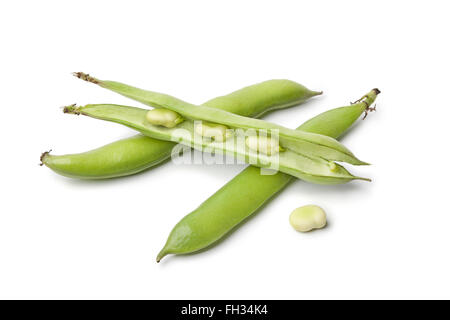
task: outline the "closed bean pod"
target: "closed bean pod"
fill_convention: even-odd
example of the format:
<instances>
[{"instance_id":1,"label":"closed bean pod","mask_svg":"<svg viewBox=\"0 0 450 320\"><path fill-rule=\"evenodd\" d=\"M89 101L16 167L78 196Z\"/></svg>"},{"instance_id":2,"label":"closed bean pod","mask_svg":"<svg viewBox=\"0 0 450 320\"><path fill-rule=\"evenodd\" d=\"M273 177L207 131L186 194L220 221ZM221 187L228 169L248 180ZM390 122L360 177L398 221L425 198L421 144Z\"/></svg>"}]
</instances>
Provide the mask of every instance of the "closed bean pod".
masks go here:
<instances>
[{"instance_id":1,"label":"closed bean pod","mask_svg":"<svg viewBox=\"0 0 450 320\"><path fill-rule=\"evenodd\" d=\"M130 175L140 172L156 165L170 158L172 148L176 145L172 142L156 139L140 134L135 136L117 141L99 148L82 153L61 155L53 155L47 152L41 156L42 163L57 173L71 178L88 179L104 179ZM203 104L209 107L223 109L238 114L251 117L259 117L270 111L297 105L314 96L321 93L312 91L297 83L289 80L269 80L264 82L246 87L226 95L215 98Z\"/></svg>"},{"instance_id":2,"label":"closed bean pod","mask_svg":"<svg viewBox=\"0 0 450 320\"><path fill-rule=\"evenodd\" d=\"M206 249L244 222L250 216L255 213L294 180L292 176L279 172L274 175L261 175L258 168L249 166L221 188L198 207L179 221L171 231L165 245L156 258L158 263L167 254L184 254L191 253ZM305 131L317 133L337 138L346 132L361 115L369 110L364 104L357 103L350 106L342 107L327 111L307 121L298 128Z\"/></svg>"},{"instance_id":3,"label":"closed bean pod","mask_svg":"<svg viewBox=\"0 0 450 320\"><path fill-rule=\"evenodd\" d=\"M131 175L157 165L170 158L171 153L174 143L150 138L142 134L138 134L129 138L119 140L96 149L84 153L61 155L53 155L48 152L41 154L41 164L46 166L61 175L72 178L85 179L105 179Z\"/></svg>"}]
</instances>

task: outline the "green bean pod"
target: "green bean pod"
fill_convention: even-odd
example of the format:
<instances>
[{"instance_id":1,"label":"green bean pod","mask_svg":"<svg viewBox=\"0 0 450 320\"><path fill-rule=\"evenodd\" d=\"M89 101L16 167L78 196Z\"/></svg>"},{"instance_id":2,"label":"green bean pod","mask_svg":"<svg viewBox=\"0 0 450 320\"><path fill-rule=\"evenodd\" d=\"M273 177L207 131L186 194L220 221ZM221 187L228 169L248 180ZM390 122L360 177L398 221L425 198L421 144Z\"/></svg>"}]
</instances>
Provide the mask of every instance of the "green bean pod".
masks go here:
<instances>
[{"instance_id":1,"label":"green bean pod","mask_svg":"<svg viewBox=\"0 0 450 320\"><path fill-rule=\"evenodd\" d=\"M338 164L319 158L310 158L294 152L290 150L286 150L277 154L268 156L254 151L250 149L243 143L239 144L239 137L232 137L236 139L236 143L223 143L208 139L198 139L194 133L194 123L188 119L174 128L167 128L150 124L145 119L147 110L133 107L105 104L95 104L97 105L75 106L69 106L64 108L64 112L74 114L87 116L99 119L118 123L127 126L153 138L162 140L175 141L204 152L225 153L253 165L263 168L269 168L278 170L289 174L306 181L322 184L336 184L345 183L355 179L366 180L370 180L366 178L358 177L352 175L343 167ZM365 101L357 103L360 106L366 106Z\"/></svg>"},{"instance_id":2,"label":"green bean pod","mask_svg":"<svg viewBox=\"0 0 450 320\"><path fill-rule=\"evenodd\" d=\"M292 176L279 172L275 175L261 175L258 168L249 166L230 181L193 211L180 220L172 230L164 247L157 256L157 263L165 256L169 254L183 254L192 253L207 248L220 239L258 210L261 206L269 201L293 180ZM362 104L354 104L349 106L333 109L320 114L301 125L298 129L337 138L349 129L354 122L364 113L369 111L369 107Z\"/></svg>"},{"instance_id":3,"label":"green bean pod","mask_svg":"<svg viewBox=\"0 0 450 320\"><path fill-rule=\"evenodd\" d=\"M122 139L93 150L82 153L61 155L53 155L48 152L44 152L41 156L41 165L45 165L57 173L66 177L82 179L105 179L131 175L137 173L154 166L170 158L172 148L175 144L172 142L159 140L150 138L141 134L128 138Z\"/></svg>"},{"instance_id":4,"label":"green bean pod","mask_svg":"<svg viewBox=\"0 0 450 320\"><path fill-rule=\"evenodd\" d=\"M76 73L75 75L80 78L135 100L154 107L169 109L191 120L201 120L214 123L219 123L235 129L273 130L277 130L282 147L289 149L306 157L312 159L324 159L330 161L337 161L346 162L355 165L366 165L367 163L356 158L351 151L334 139L329 137L317 134L305 132L300 130L294 130L262 120L254 119L234 114L224 110L216 109L205 106L196 106L169 95L141 89L118 82L112 81L100 80L82 73ZM375 99L376 95L371 94L366 97L365 102L370 105Z\"/></svg>"},{"instance_id":5,"label":"green bean pod","mask_svg":"<svg viewBox=\"0 0 450 320\"><path fill-rule=\"evenodd\" d=\"M172 142L160 140L139 134L135 136L117 141L99 148L84 153L60 155L53 155L48 152L41 154L41 163L61 175L73 178L86 179L104 179L130 175L140 172L156 165L170 158L172 148L176 145ZM249 117L259 117L270 111L297 105L314 96L321 94L321 92L312 91L297 83L289 80L271 80L246 87L226 95L209 100L203 104L213 108L218 108Z\"/></svg>"}]
</instances>

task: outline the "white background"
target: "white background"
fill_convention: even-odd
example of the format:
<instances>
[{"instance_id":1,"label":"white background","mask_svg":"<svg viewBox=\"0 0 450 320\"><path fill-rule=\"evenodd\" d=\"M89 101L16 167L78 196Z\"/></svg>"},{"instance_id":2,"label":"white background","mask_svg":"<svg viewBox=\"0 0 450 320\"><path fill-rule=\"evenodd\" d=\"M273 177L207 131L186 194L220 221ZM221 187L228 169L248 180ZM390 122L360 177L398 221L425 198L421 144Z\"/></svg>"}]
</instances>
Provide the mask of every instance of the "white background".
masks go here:
<instances>
[{"instance_id":1,"label":"white background","mask_svg":"<svg viewBox=\"0 0 450 320\"><path fill-rule=\"evenodd\" d=\"M0 298L144 298L161 299L232 298L236 299L365 298L450 298L450 238L448 132L450 118L449 91L449 6L447 1L98 1L11 1L0 4L1 56L1 125ZM196 255L168 257L157 265L154 260L173 225L244 168L244 166L175 166L171 163L132 177L99 182L70 180L38 166L40 153L53 147L53 154L81 152L134 134L131 130L115 124L62 114L61 105L110 102L137 106L139 104L71 77L72 71L84 71L103 79L115 80L166 93L197 104L254 83L273 78L289 78L316 90L324 90L324 95L300 107L271 114L266 119L292 127L329 108L345 105L377 86L381 91L376 111L345 137L345 144L373 166L351 170L374 179L372 183L356 182L341 186L316 186L297 181L256 215L213 249ZM323 206L328 213L329 227L305 235L294 231L287 221L293 208L312 203Z\"/></svg>"}]
</instances>

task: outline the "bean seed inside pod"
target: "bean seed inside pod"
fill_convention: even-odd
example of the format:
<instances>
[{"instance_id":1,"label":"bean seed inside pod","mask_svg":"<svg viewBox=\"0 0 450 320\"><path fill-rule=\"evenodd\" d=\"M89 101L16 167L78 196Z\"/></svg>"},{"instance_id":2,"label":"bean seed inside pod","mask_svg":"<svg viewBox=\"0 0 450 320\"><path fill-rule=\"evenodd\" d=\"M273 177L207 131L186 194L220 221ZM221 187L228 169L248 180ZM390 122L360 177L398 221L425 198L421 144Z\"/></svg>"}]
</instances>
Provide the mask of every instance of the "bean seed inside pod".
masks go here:
<instances>
[{"instance_id":1,"label":"bean seed inside pod","mask_svg":"<svg viewBox=\"0 0 450 320\"><path fill-rule=\"evenodd\" d=\"M274 137L260 136L253 135L251 136L246 137L246 145L252 150L257 151L263 154L269 155L275 154L279 152L284 150L284 149L280 147L278 139L272 138Z\"/></svg>"},{"instance_id":2,"label":"bean seed inside pod","mask_svg":"<svg viewBox=\"0 0 450 320\"><path fill-rule=\"evenodd\" d=\"M224 141L232 135L231 131L227 126L220 124L207 122L203 121L200 121L195 123L195 132L199 135L204 137L211 138L216 141Z\"/></svg>"},{"instance_id":3,"label":"bean seed inside pod","mask_svg":"<svg viewBox=\"0 0 450 320\"><path fill-rule=\"evenodd\" d=\"M148 122L154 125L158 125L163 126L167 128L172 128L176 126L178 124L184 121L182 117L177 113L171 110L165 109L153 109L149 111L148 111L146 115L146 118Z\"/></svg>"}]
</instances>

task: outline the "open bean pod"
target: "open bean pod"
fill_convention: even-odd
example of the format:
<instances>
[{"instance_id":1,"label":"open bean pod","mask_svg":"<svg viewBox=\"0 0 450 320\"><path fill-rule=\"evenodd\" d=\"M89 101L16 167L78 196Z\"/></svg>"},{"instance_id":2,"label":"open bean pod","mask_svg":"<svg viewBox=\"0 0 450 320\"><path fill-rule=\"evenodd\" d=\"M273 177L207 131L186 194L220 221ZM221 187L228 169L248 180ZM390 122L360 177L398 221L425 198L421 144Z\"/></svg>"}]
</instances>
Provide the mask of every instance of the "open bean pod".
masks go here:
<instances>
[{"instance_id":1,"label":"open bean pod","mask_svg":"<svg viewBox=\"0 0 450 320\"><path fill-rule=\"evenodd\" d=\"M355 179L368 180L368 179L355 176L351 174L342 166L318 157L310 157L288 150L275 155L270 156L256 152L248 148L245 143L226 143L204 139L195 138L194 125L192 121L187 120L180 124L175 128L167 128L150 124L145 120L147 110L139 108L108 104L94 104L96 105L76 106L69 106L64 109L65 113L80 114L103 120L110 121L125 125L153 138L163 140L177 142L194 148L201 151L208 150L208 152L224 153L233 156L250 164L263 168L268 168L281 171L306 181L321 184L336 184L345 183ZM232 138L239 139L239 134Z\"/></svg>"},{"instance_id":2,"label":"open bean pod","mask_svg":"<svg viewBox=\"0 0 450 320\"><path fill-rule=\"evenodd\" d=\"M158 140L140 134L135 136L117 141L93 150L81 153L60 155L54 155L46 152L41 155L41 163L57 173L68 177L82 179L105 179L131 175L153 167L170 158L172 149L176 144L169 141ZM229 111L238 114L251 117L259 117L271 111L298 105L308 99L322 92L312 91L293 81L282 79L274 79L248 86L228 94L206 101L204 105ZM163 121L166 126L171 123L177 124L181 122L175 118Z\"/></svg>"},{"instance_id":3,"label":"open bean pod","mask_svg":"<svg viewBox=\"0 0 450 320\"><path fill-rule=\"evenodd\" d=\"M258 119L253 119L231 113L227 111L204 106L196 106L169 95L141 89L118 82L100 80L83 73L76 73L75 75L84 80L88 81L132 99L157 108L165 108L176 112L188 119L195 120L202 120L215 123L219 123L235 129L276 130L278 131L281 146L284 147L309 158L322 158L331 161L337 161L346 162L355 165L365 165L366 163L356 158L351 151L334 139L326 136L307 132L289 129L282 126ZM376 92L370 92L364 99L366 104L370 105L375 100Z\"/></svg>"}]
</instances>

